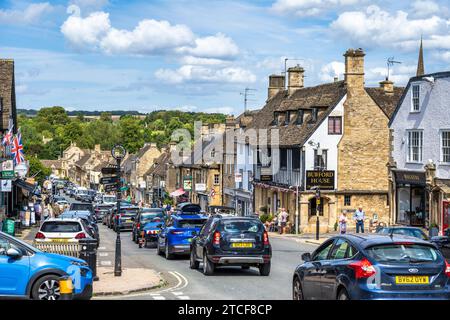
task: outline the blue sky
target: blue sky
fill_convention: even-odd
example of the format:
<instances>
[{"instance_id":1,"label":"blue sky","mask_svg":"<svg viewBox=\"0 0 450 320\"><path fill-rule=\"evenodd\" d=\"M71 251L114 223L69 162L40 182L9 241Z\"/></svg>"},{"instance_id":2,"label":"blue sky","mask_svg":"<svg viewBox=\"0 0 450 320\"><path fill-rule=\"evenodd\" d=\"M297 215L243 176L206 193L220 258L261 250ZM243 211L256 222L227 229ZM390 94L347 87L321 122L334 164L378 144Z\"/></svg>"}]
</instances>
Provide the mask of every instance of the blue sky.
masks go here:
<instances>
[{"instance_id":1,"label":"blue sky","mask_svg":"<svg viewBox=\"0 0 450 320\"><path fill-rule=\"evenodd\" d=\"M150 0L62 0L58 1L0 0L0 57L16 59L17 107L37 109L44 106L61 105L70 110L137 110L145 113L157 109L179 109L193 111L220 112L238 114L243 111L243 97L239 94L247 87L257 89L249 102L249 108L260 108L266 100L268 75L284 71L284 57L300 59L288 61L288 65L301 64L306 70L306 86L332 81L334 75L343 78L343 54L346 49L361 47L366 51L366 84L374 87L386 76L386 59L393 56L402 63L393 67L391 78L398 85L403 85L415 74L420 36L424 39L426 73L450 70L450 6L447 0L376 0L262 0L258 1Z\"/></svg>"}]
</instances>

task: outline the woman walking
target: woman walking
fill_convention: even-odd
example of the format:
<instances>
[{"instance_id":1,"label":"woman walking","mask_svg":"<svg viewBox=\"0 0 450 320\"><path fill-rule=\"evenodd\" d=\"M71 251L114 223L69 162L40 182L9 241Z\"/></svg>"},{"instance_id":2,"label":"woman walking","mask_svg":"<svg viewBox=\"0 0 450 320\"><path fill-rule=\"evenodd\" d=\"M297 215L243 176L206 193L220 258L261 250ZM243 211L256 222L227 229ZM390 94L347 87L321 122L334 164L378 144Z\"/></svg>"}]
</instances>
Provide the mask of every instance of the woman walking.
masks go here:
<instances>
[{"instance_id":1,"label":"woman walking","mask_svg":"<svg viewBox=\"0 0 450 320\"><path fill-rule=\"evenodd\" d=\"M339 230L340 234L344 234L346 233L347 225L347 217L345 212L343 212L340 217L339 220Z\"/></svg>"}]
</instances>

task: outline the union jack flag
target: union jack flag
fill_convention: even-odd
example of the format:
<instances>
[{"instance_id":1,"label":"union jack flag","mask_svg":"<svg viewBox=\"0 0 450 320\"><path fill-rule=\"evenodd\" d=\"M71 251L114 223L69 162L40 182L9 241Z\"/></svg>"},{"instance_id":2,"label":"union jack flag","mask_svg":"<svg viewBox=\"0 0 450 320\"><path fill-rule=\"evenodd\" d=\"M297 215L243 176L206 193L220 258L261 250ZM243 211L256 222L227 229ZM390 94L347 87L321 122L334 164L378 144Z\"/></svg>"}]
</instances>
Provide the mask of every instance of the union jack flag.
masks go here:
<instances>
[{"instance_id":1,"label":"union jack flag","mask_svg":"<svg viewBox=\"0 0 450 320\"><path fill-rule=\"evenodd\" d=\"M19 164L25 161L23 147L20 130L18 130L18 132L16 136L15 136L13 140L11 152L13 155L13 157L15 165Z\"/></svg>"},{"instance_id":2,"label":"union jack flag","mask_svg":"<svg viewBox=\"0 0 450 320\"><path fill-rule=\"evenodd\" d=\"M4 135L2 141L2 145L7 146L11 145L12 144L13 136L13 125L10 120L10 122L8 132Z\"/></svg>"}]
</instances>

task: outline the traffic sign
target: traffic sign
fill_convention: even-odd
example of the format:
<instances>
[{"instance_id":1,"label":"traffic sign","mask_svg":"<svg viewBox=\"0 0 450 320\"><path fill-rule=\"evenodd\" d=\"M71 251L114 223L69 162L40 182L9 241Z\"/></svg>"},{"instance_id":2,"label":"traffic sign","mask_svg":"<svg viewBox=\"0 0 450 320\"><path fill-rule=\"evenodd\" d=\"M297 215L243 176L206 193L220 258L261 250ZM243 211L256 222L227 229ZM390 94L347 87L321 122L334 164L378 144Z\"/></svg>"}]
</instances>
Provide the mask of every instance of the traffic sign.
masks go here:
<instances>
[{"instance_id":1,"label":"traffic sign","mask_svg":"<svg viewBox=\"0 0 450 320\"><path fill-rule=\"evenodd\" d=\"M101 173L104 175L115 174L117 171L117 166L113 166L115 167L105 167L101 169Z\"/></svg>"},{"instance_id":2,"label":"traffic sign","mask_svg":"<svg viewBox=\"0 0 450 320\"><path fill-rule=\"evenodd\" d=\"M119 177L117 176L111 176L109 177L104 177L100 179L100 183L103 184L113 184L119 182Z\"/></svg>"},{"instance_id":3,"label":"traffic sign","mask_svg":"<svg viewBox=\"0 0 450 320\"><path fill-rule=\"evenodd\" d=\"M15 172L13 171L1 171L1 178L4 179L13 179L15 176Z\"/></svg>"},{"instance_id":4,"label":"traffic sign","mask_svg":"<svg viewBox=\"0 0 450 320\"><path fill-rule=\"evenodd\" d=\"M117 185L115 184L108 184L110 185L106 185L104 186L105 192L112 192L117 191Z\"/></svg>"}]
</instances>

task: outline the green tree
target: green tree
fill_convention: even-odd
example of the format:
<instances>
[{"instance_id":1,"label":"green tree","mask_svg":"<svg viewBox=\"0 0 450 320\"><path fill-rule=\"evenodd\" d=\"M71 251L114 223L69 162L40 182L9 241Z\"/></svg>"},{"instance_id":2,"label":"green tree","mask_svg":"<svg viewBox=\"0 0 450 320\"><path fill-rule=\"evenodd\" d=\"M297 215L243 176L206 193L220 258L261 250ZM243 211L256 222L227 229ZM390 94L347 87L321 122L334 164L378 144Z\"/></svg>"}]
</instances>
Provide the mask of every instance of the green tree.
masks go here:
<instances>
[{"instance_id":1,"label":"green tree","mask_svg":"<svg viewBox=\"0 0 450 320\"><path fill-rule=\"evenodd\" d=\"M30 164L29 172L29 176L35 176L36 181L40 184L42 185L42 184L47 177L51 174L51 169L44 166L43 165L40 160L36 157L29 157L29 166Z\"/></svg>"}]
</instances>

